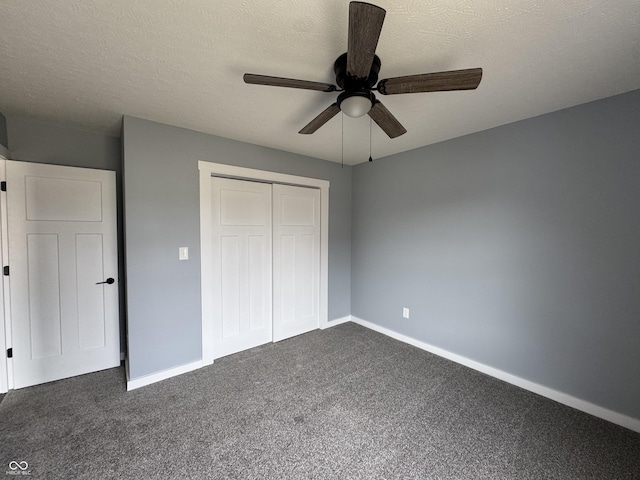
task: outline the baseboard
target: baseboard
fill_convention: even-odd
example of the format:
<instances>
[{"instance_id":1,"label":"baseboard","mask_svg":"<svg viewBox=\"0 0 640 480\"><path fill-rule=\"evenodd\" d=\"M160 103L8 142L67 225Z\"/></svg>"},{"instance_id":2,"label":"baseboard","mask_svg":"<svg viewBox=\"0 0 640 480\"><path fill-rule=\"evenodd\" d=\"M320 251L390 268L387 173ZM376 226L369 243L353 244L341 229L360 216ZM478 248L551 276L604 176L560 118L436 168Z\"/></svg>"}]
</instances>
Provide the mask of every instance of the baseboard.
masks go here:
<instances>
[{"instance_id":1,"label":"baseboard","mask_svg":"<svg viewBox=\"0 0 640 480\"><path fill-rule=\"evenodd\" d=\"M640 433L640 420L608 409L567 394L536 383L459 355L399 333L351 315L351 321L357 324L439 356L463 365L488 375L581 411Z\"/></svg>"},{"instance_id":2,"label":"baseboard","mask_svg":"<svg viewBox=\"0 0 640 480\"><path fill-rule=\"evenodd\" d=\"M213 361L203 360L180 366L131 380L130 380L128 359L123 357L125 361L125 367L127 378L127 391L129 391L161 381L209 365L213 364ZM336 326L348 322L352 320L351 316L347 316L330 321L319 328L324 329Z\"/></svg>"},{"instance_id":3,"label":"baseboard","mask_svg":"<svg viewBox=\"0 0 640 480\"><path fill-rule=\"evenodd\" d=\"M129 378L129 373L128 362L126 362L127 382L127 391L129 391L155 383L176 376L198 369L207 364L207 363L200 360L198 361L165 370L151 374L131 380Z\"/></svg>"},{"instance_id":4,"label":"baseboard","mask_svg":"<svg viewBox=\"0 0 640 480\"><path fill-rule=\"evenodd\" d=\"M336 319L329 321L325 324L318 327L322 330L332 327L334 327L338 325L352 321L352 317L348 314L347 316Z\"/></svg>"}]
</instances>

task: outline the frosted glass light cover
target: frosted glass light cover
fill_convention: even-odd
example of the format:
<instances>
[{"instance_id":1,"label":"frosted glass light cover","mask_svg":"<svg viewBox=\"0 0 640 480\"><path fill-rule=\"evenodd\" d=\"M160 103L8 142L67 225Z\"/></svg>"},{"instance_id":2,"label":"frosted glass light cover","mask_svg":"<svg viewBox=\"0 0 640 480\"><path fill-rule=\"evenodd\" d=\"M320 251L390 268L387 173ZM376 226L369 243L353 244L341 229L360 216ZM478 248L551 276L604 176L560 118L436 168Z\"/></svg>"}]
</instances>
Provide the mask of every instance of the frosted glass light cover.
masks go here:
<instances>
[{"instance_id":1,"label":"frosted glass light cover","mask_svg":"<svg viewBox=\"0 0 640 480\"><path fill-rule=\"evenodd\" d=\"M343 100L340 104L340 108L342 112L348 116L355 118L363 116L369 112L372 106L372 104L369 98L357 95L354 95Z\"/></svg>"}]
</instances>

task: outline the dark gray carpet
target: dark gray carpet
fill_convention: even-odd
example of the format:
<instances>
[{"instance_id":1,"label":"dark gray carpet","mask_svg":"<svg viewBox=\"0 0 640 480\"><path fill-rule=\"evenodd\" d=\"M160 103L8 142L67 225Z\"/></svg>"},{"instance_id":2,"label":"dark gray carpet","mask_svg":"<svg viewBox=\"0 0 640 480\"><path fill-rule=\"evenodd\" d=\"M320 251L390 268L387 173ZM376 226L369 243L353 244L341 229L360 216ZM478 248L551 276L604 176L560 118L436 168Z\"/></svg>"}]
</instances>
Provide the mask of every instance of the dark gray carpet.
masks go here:
<instances>
[{"instance_id":1,"label":"dark gray carpet","mask_svg":"<svg viewBox=\"0 0 640 480\"><path fill-rule=\"evenodd\" d=\"M5 471L10 461L27 461L33 478L106 478L371 479L483 479L492 478L623 479L640 478L640 435L352 324L345 324L220 359L212 366L127 393L123 369L114 369L12 392L0 404L0 461Z\"/></svg>"}]
</instances>

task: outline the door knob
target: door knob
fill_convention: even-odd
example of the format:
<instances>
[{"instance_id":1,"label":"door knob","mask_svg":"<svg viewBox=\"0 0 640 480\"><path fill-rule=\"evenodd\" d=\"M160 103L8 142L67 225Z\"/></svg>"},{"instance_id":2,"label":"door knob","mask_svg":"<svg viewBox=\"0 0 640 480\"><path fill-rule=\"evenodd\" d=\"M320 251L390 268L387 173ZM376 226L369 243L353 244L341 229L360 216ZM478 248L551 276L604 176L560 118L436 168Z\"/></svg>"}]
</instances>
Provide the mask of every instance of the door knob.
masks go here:
<instances>
[{"instance_id":1,"label":"door knob","mask_svg":"<svg viewBox=\"0 0 640 480\"><path fill-rule=\"evenodd\" d=\"M102 282L97 282L96 285L102 284L106 284L105 283L110 285L116 282L115 281L113 278L108 278L108 279Z\"/></svg>"}]
</instances>

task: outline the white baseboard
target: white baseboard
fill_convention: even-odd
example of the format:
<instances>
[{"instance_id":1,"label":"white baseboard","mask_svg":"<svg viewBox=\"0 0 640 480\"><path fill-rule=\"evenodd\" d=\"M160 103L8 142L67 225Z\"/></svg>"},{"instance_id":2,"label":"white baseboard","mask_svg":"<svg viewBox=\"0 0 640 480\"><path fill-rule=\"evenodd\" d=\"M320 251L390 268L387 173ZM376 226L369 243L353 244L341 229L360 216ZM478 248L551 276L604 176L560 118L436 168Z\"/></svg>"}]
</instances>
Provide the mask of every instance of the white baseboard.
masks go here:
<instances>
[{"instance_id":1,"label":"white baseboard","mask_svg":"<svg viewBox=\"0 0 640 480\"><path fill-rule=\"evenodd\" d=\"M351 321L357 324L439 356L463 365L503 381L517 386L555 401L634 431L640 432L640 420L608 409L567 394L486 365L459 355L380 326L351 315Z\"/></svg>"},{"instance_id":2,"label":"white baseboard","mask_svg":"<svg viewBox=\"0 0 640 480\"><path fill-rule=\"evenodd\" d=\"M125 366L127 378L127 391L129 391L145 386L185 373L192 371L205 366L213 364L213 360L203 360L165 370L131 380L130 380L128 359L122 353L122 357L125 361ZM324 329L348 322L352 320L351 316L346 316L341 318L330 321L319 328Z\"/></svg>"},{"instance_id":3,"label":"white baseboard","mask_svg":"<svg viewBox=\"0 0 640 480\"><path fill-rule=\"evenodd\" d=\"M329 321L325 324L320 326L321 331L322 330L342 324L347 322L352 321L352 317L348 314L347 316L336 319Z\"/></svg>"},{"instance_id":4,"label":"white baseboard","mask_svg":"<svg viewBox=\"0 0 640 480\"><path fill-rule=\"evenodd\" d=\"M208 364L200 360L198 361L165 370L151 374L131 380L129 378L129 373L128 362L126 362L127 368L127 391L129 391L145 386L179 375L198 369Z\"/></svg>"}]
</instances>

